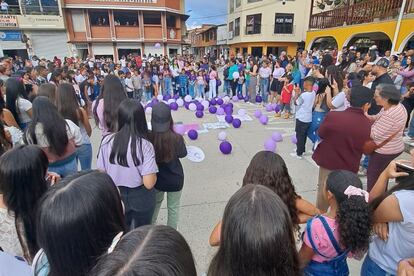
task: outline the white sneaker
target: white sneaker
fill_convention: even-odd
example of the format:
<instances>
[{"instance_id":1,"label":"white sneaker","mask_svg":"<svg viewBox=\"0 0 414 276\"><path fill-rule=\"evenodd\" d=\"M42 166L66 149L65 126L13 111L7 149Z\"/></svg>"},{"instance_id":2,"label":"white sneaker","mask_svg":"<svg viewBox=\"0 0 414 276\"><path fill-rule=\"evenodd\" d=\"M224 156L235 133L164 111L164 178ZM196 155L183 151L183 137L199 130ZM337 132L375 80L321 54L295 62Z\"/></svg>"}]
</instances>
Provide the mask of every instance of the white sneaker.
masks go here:
<instances>
[{"instance_id":1,"label":"white sneaker","mask_svg":"<svg viewBox=\"0 0 414 276\"><path fill-rule=\"evenodd\" d=\"M404 142L414 142L414 138L409 136L405 136L402 138Z\"/></svg>"},{"instance_id":2,"label":"white sneaker","mask_svg":"<svg viewBox=\"0 0 414 276\"><path fill-rule=\"evenodd\" d=\"M295 153L290 153L290 156L294 157L300 160L304 159L303 158L303 156L299 156Z\"/></svg>"}]
</instances>

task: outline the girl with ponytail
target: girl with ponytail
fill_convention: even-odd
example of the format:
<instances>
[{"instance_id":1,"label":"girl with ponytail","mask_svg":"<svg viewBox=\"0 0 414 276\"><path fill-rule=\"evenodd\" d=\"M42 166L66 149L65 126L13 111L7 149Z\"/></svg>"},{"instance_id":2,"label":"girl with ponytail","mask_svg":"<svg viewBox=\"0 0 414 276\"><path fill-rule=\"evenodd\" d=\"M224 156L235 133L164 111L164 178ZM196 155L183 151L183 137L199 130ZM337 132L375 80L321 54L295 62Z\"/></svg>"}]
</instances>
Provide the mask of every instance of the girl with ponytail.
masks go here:
<instances>
[{"instance_id":1,"label":"girl with ponytail","mask_svg":"<svg viewBox=\"0 0 414 276\"><path fill-rule=\"evenodd\" d=\"M372 226L371 220L370 209L368 205L369 196L367 192L362 189L362 184L357 175L352 172L341 170L331 172L327 180L325 194L326 199L329 203L330 207L327 213L323 215L317 216L308 221L306 229L303 236L303 243L299 254L304 270L304 275L310 275L314 276L323 275L349 275L349 271L346 259L349 254L356 256L362 256L368 248Z\"/></svg>"}]
</instances>

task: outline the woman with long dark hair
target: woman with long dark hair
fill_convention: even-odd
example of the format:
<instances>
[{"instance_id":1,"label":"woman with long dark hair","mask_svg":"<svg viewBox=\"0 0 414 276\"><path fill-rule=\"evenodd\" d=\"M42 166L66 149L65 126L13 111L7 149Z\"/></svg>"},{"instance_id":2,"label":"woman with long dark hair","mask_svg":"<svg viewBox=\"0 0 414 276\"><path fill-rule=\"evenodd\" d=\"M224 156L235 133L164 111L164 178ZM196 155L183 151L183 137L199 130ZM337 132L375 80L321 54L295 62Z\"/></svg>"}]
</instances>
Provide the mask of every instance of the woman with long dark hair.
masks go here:
<instances>
[{"instance_id":1,"label":"woman with long dark hair","mask_svg":"<svg viewBox=\"0 0 414 276\"><path fill-rule=\"evenodd\" d=\"M92 129L89 120L88 115L85 109L79 106L78 98L77 98L75 90L72 84L67 83L63 83L58 86L57 91L57 107L59 112L63 118L71 120L74 123L79 127L82 137L82 145L77 148L77 159L79 162L82 170L87 170L91 169L92 161L92 147L90 137L92 133Z\"/></svg>"},{"instance_id":2,"label":"woman with long dark hair","mask_svg":"<svg viewBox=\"0 0 414 276\"><path fill-rule=\"evenodd\" d=\"M247 72L250 77L250 84L248 90L248 96L251 104L256 102L256 93L258 78L257 80L258 72L258 67L256 58L252 57L251 57L249 61L250 65L250 70L251 71Z\"/></svg>"},{"instance_id":3,"label":"woman with long dark hair","mask_svg":"<svg viewBox=\"0 0 414 276\"><path fill-rule=\"evenodd\" d=\"M274 69L272 74L270 78L271 79L270 92L271 94L269 102L278 104L280 99L281 92L284 84L284 81L282 81L282 77L284 76L286 72L284 68L280 66L280 62L281 61L277 60L274 63Z\"/></svg>"},{"instance_id":4,"label":"woman with long dark hair","mask_svg":"<svg viewBox=\"0 0 414 276\"><path fill-rule=\"evenodd\" d=\"M177 230L177 226L179 217L180 201L184 180L184 171L181 163L179 159L183 158L187 155L187 151L184 140L182 136L174 132L173 126L174 126L170 107L161 102L154 106L152 110L152 116L151 120L152 130L149 136L155 150L156 159L159 170L155 187L157 191L156 200L156 206L153 217L152 222L156 222L161 205L164 198L164 193L167 192L167 198L168 218L167 225Z\"/></svg>"},{"instance_id":5,"label":"woman with long dark hair","mask_svg":"<svg viewBox=\"0 0 414 276\"><path fill-rule=\"evenodd\" d=\"M21 129L25 130L31 121L32 113L32 103L27 99L27 95L23 83L17 79L13 78L9 78L6 82L6 107L12 114Z\"/></svg>"},{"instance_id":6,"label":"woman with long dark hair","mask_svg":"<svg viewBox=\"0 0 414 276\"><path fill-rule=\"evenodd\" d=\"M254 275L259 276L279 275L282 276L296 276L300 275L298 256L296 249L292 224L288 209L279 196L268 188L261 185L246 185L234 194L229 201L226 206L223 217L223 225L221 231L221 240L219 250L213 258L208 270L208 276L219 276L223 275L246 276Z\"/></svg>"},{"instance_id":7,"label":"woman with long dark hair","mask_svg":"<svg viewBox=\"0 0 414 276\"><path fill-rule=\"evenodd\" d=\"M100 94L97 99L94 101L92 109L96 124L97 124L102 132L102 136L117 132L118 130L118 108L120 104L127 96L119 79L119 78L113 75L108 75L104 79Z\"/></svg>"},{"instance_id":8,"label":"woman with long dark hair","mask_svg":"<svg viewBox=\"0 0 414 276\"><path fill-rule=\"evenodd\" d=\"M86 171L71 176L52 186L41 199L38 206L36 231L38 244L41 249L36 255L33 264L35 275L64 276L87 276L92 267L97 263L99 256L108 251L114 238L126 231L125 226L122 202L117 189L112 180L107 174L96 171Z\"/></svg>"},{"instance_id":9,"label":"woman with long dark hair","mask_svg":"<svg viewBox=\"0 0 414 276\"><path fill-rule=\"evenodd\" d=\"M9 213L14 215L15 221L15 226L24 257L30 264L38 249L35 226L37 222L36 218L37 202L47 190L49 185L46 180L48 161L47 157L39 147L32 146L20 146L5 153L0 159L0 192L2 195L3 202ZM5 237L0 237L1 242Z\"/></svg>"},{"instance_id":10,"label":"woman with long dark hair","mask_svg":"<svg viewBox=\"0 0 414 276\"><path fill-rule=\"evenodd\" d=\"M155 207L155 191L153 188L156 182L158 169L156 162L154 148L148 139L148 129L144 109L138 100L125 99L120 105L117 114L119 131L103 138L98 155L97 167L110 175L120 191L125 207L126 222L130 230L143 225L151 224L153 214Z\"/></svg>"},{"instance_id":11,"label":"woman with long dark hair","mask_svg":"<svg viewBox=\"0 0 414 276\"><path fill-rule=\"evenodd\" d=\"M258 185L262 185L274 191L283 201L286 205L288 209L294 229L298 231L300 223L304 223L311 217L320 213L320 211L313 205L299 196L296 192L291 178L289 174L287 166L281 156L273 152L267 151L259 151L252 159L245 173L243 180L243 187L249 184ZM221 222L215 228L210 237L210 243L213 247L219 245L220 239L220 234Z\"/></svg>"},{"instance_id":12,"label":"woman with long dark hair","mask_svg":"<svg viewBox=\"0 0 414 276\"><path fill-rule=\"evenodd\" d=\"M33 120L26 131L24 139L27 144L34 144L40 146L47 156L49 161L49 171L54 172L64 177L74 173L77 171L76 160L76 147L80 146L82 142L82 136L79 127L74 123L71 120L65 119L60 115L56 107L52 104L48 98L40 96L33 101Z\"/></svg>"},{"instance_id":13,"label":"woman with long dark hair","mask_svg":"<svg viewBox=\"0 0 414 276\"><path fill-rule=\"evenodd\" d=\"M156 225L158 226L144 226L134 230L122 237L118 244L114 245L113 251L108 254L104 254L89 275L94 276L131 275L148 275L171 276L195 276L197 275L191 250L183 236L175 230L166 226Z\"/></svg>"},{"instance_id":14,"label":"woman with long dark hair","mask_svg":"<svg viewBox=\"0 0 414 276\"><path fill-rule=\"evenodd\" d=\"M370 193L370 206L373 212L374 231L376 235L372 237L369 245L369 249L361 269L361 276L374 276L397 275L397 267L400 261L410 258L414 256L414 212L413 208L414 194L414 176L397 170L397 161L392 161L384 171L380 175L376 183ZM397 178L398 184L393 187L388 187L388 180ZM410 167L413 160L407 162ZM410 155L413 156L413 150Z\"/></svg>"}]
</instances>

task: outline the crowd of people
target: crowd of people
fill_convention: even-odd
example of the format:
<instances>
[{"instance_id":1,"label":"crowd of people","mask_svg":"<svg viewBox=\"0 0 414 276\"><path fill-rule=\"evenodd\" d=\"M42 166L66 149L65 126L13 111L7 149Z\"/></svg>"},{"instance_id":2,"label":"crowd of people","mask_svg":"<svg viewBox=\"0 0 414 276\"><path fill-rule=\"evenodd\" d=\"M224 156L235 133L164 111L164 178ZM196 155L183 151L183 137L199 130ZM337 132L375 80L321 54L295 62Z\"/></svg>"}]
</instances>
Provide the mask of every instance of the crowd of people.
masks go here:
<instances>
[{"instance_id":1,"label":"crowd of people","mask_svg":"<svg viewBox=\"0 0 414 276\"><path fill-rule=\"evenodd\" d=\"M294 58L282 52L280 56L213 58L206 56L199 60L192 56L123 56L118 63L106 58L55 58L51 61L34 57L25 61L21 57L0 59L0 275L197 275L191 248L178 230L181 194L184 186L185 172L180 160L188 154L183 137L175 132L170 106L162 102L153 105L149 131L144 106L148 101L155 101L158 95L210 99L226 95L239 97L253 104L275 104L276 118L295 118L296 148L291 157L302 159L305 154L307 138L312 142L312 157L319 167L316 203L307 202L297 193L284 159L275 152L261 151L254 156L246 170L242 186L228 201L223 216L211 233L209 244L218 248L206 272L208 276L239 275L349 275L347 258L363 259L361 276L414 275L414 211L410 201L414 199L414 164L394 161L404 150L404 140L411 143L414 136L414 122L410 119L414 104L414 49L399 56L381 55L375 46L363 55L355 49L299 51ZM92 156L91 136L95 124L101 135L97 159ZM167 226L156 225L160 207L166 196L168 215ZM365 190L358 175L367 174L367 186ZM388 181L395 178L397 185L389 186ZM95 158L98 171L91 170Z\"/></svg>"}]
</instances>

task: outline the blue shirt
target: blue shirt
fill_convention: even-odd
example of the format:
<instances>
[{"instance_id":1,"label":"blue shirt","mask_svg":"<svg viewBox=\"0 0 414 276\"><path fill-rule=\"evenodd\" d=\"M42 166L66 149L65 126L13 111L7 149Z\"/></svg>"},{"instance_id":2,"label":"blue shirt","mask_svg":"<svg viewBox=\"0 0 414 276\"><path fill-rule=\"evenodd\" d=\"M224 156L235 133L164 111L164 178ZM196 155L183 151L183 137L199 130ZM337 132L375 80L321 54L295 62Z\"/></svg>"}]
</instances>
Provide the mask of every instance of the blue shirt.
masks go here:
<instances>
[{"instance_id":1,"label":"blue shirt","mask_svg":"<svg viewBox=\"0 0 414 276\"><path fill-rule=\"evenodd\" d=\"M310 92L303 91L301 94L298 98L295 103L297 107L295 118L304 123L308 123L312 122L312 112L315 100L316 94L314 91Z\"/></svg>"},{"instance_id":2,"label":"blue shirt","mask_svg":"<svg viewBox=\"0 0 414 276\"><path fill-rule=\"evenodd\" d=\"M184 74L180 74L179 76L179 80L178 80L180 87L186 87L187 85L188 80L188 76Z\"/></svg>"}]
</instances>

